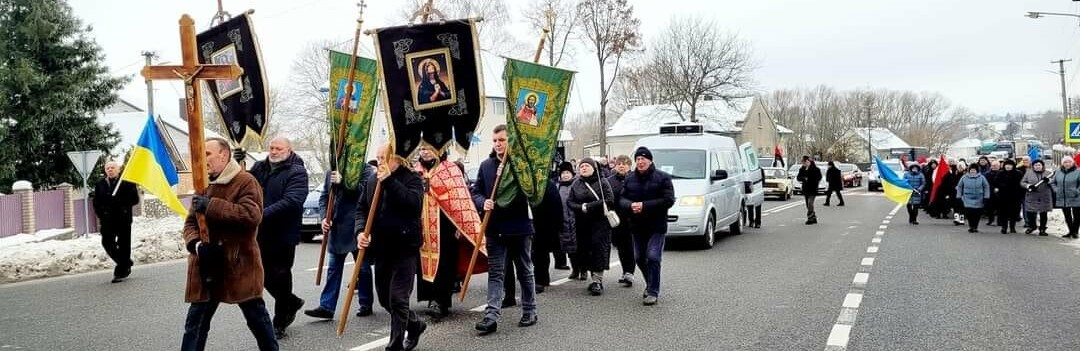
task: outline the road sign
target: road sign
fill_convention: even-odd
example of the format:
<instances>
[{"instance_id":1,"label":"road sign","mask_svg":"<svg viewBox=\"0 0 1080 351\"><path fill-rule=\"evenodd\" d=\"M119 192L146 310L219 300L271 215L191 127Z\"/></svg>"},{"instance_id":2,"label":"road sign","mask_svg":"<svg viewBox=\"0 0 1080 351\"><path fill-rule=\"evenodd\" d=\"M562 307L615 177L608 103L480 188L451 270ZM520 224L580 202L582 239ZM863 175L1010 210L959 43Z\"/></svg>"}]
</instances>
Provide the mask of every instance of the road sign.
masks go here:
<instances>
[{"instance_id":1,"label":"road sign","mask_svg":"<svg viewBox=\"0 0 1080 351\"><path fill-rule=\"evenodd\" d=\"M82 190L84 202L84 209L85 231L84 236L88 236L93 231L90 227L89 214L90 201L87 181L98 161L104 153L98 150L90 150L88 151L78 151L68 152L67 154L81 176L83 181L83 185Z\"/></svg>"},{"instance_id":2,"label":"road sign","mask_svg":"<svg viewBox=\"0 0 1080 351\"><path fill-rule=\"evenodd\" d=\"M1080 143L1080 119L1071 118L1065 120L1065 143Z\"/></svg>"},{"instance_id":3,"label":"road sign","mask_svg":"<svg viewBox=\"0 0 1080 351\"><path fill-rule=\"evenodd\" d=\"M75 166L77 170L84 180L85 181L93 170L103 153L98 150L92 150L88 151L78 151L68 152L67 154L69 158Z\"/></svg>"}]
</instances>

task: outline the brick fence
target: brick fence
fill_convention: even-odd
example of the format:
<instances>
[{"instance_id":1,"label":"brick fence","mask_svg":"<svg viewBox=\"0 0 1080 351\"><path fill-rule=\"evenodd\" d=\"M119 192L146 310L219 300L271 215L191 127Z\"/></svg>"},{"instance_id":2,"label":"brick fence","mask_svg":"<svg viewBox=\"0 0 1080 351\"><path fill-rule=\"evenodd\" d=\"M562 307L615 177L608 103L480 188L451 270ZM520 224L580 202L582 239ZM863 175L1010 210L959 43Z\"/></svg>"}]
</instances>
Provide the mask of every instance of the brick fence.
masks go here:
<instances>
[{"instance_id":1,"label":"brick fence","mask_svg":"<svg viewBox=\"0 0 1080 351\"><path fill-rule=\"evenodd\" d=\"M76 194L81 196L81 191L75 191L71 185L63 184L52 190L34 192L30 182L20 181L13 185L13 194L0 195L0 238L22 233L32 234L39 230L50 229L73 228L76 234L87 234L85 212L89 215L90 233L97 232L99 226L97 217L92 207L92 203L84 210L86 199L76 198ZM169 216L173 212L153 210L162 207L156 198L148 195L133 208L133 216L145 215L154 217ZM189 207L189 196L182 196L180 201Z\"/></svg>"}]
</instances>

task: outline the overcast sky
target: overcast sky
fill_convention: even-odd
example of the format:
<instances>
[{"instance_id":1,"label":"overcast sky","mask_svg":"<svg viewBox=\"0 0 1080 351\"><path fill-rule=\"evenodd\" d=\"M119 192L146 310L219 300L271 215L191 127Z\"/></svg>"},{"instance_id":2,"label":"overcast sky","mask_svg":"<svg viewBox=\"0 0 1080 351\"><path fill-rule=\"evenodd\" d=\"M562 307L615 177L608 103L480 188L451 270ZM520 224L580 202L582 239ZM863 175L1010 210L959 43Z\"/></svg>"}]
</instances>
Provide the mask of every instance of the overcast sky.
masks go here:
<instances>
[{"instance_id":1,"label":"overcast sky","mask_svg":"<svg viewBox=\"0 0 1080 351\"><path fill-rule=\"evenodd\" d=\"M751 43L760 67L754 74L762 91L823 84L842 89L868 87L937 92L977 113L1036 112L1060 108L1060 84L1052 60L1074 58L1066 67L1069 91L1080 88L1080 24L1075 17L1024 18L1026 11L1080 13L1080 3L1064 0L789 0L747 1L630 0L643 24L641 30L647 41L656 36L673 16L696 14L713 18L726 30L736 32ZM94 27L93 35L105 52L108 65L115 74L135 77L119 95L138 106L145 106L145 86L138 74L143 62L140 51L156 50L162 62L180 62L177 21L183 12L195 17L198 32L207 28L216 8L215 1L70 0L76 16ZM323 39L349 40L355 27L356 8L354 0L224 0L226 10L235 14L251 8L271 85L287 85L292 61L307 43ZM582 48L566 67L579 72L569 113L576 114L595 109L598 93L596 61ZM368 1L365 27L397 26L402 0ZM157 83L155 97L160 114L176 117L180 83ZM517 27L510 29L520 38L535 38L535 30L528 28L520 14L528 1L506 0ZM370 48L371 38L362 38L362 43Z\"/></svg>"}]
</instances>

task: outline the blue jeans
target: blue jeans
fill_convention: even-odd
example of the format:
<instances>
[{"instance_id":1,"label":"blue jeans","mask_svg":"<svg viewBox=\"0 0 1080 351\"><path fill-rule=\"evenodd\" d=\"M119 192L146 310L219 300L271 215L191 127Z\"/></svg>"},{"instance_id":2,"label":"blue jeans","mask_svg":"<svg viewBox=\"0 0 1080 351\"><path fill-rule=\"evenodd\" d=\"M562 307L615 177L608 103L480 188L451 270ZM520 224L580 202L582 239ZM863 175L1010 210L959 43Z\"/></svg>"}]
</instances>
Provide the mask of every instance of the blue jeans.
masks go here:
<instances>
[{"instance_id":1,"label":"blue jeans","mask_svg":"<svg viewBox=\"0 0 1080 351\"><path fill-rule=\"evenodd\" d=\"M349 254L337 254L328 252L329 261L327 271L327 278L321 294L319 307L325 310L332 311L336 311L336 307L339 299L344 267ZM360 277L358 278L357 287L358 291L357 296L359 305L364 306L371 307L374 299L372 289L373 289L371 260L370 255L365 255L361 268ZM352 255L354 262L356 257L357 252L353 250Z\"/></svg>"},{"instance_id":2,"label":"blue jeans","mask_svg":"<svg viewBox=\"0 0 1080 351\"><path fill-rule=\"evenodd\" d=\"M216 301L207 301L209 302L192 303L189 308L181 347L181 351L201 351L205 349L211 321L220 303ZM261 297L238 304L250 330L255 337L258 345L258 349L262 351L275 351L279 349L271 321L264 302Z\"/></svg>"},{"instance_id":3,"label":"blue jeans","mask_svg":"<svg viewBox=\"0 0 1080 351\"><path fill-rule=\"evenodd\" d=\"M487 237L486 246L488 254L488 285L487 304L485 315L497 320L500 315L500 308L505 296L504 281L506 270L507 256L512 261L517 270L517 277L521 286L522 306L523 314L536 314L536 309L534 268L531 256L533 236L529 235L511 236L499 235L495 237Z\"/></svg>"},{"instance_id":4,"label":"blue jeans","mask_svg":"<svg viewBox=\"0 0 1080 351\"><path fill-rule=\"evenodd\" d=\"M646 294L650 296L658 297L660 292L662 254L664 249L665 239L665 233L634 233L634 246L637 259L637 264L644 277L646 284Z\"/></svg>"}]
</instances>

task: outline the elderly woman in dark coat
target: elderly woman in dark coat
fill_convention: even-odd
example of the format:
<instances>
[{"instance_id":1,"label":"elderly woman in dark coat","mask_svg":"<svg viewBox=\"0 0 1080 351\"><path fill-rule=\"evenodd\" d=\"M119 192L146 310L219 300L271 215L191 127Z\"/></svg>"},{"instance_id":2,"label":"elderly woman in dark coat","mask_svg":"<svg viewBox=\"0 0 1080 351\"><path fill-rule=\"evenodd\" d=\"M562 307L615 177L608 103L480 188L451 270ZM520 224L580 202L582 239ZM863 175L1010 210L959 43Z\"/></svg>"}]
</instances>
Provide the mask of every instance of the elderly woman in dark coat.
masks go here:
<instances>
[{"instance_id":1,"label":"elderly woman in dark coat","mask_svg":"<svg viewBox=\"0 0 1080 351\"><path fill-rule=\"evenodd\" d=\"M1030 234L1038 228L1040 236L1047 236L1046 228L1047 220L1047 213L1053 209L1053 195L1049 179L1051 173L1046 170L1042 160L1036 160L1028 170L1021 181L1021 186L1027 189L1024 202L1025 218L1027 222L1027 227L1026 234ZM1037 214L1039 222L1037 227L1035 221Z\"/></svg>"},{"instance_id":2,"label":"elderly woman in dark coat","mask_svg":"<svg viewBox=\"0 0 1080 351\"><path fill-rule=\"evenodd\" d=\"M919 224L917 220L918 213L918 209L921 205L923 201L923 191L926 185L925 178L920 169L919 165L915 164L910 164L908 171L904 175L904 179L913 189L913 193L909 199L906 206L909 216L909 223L915 225Z\"/></svg>"},{"instance_id":3,"label":"elderly woman in dark coat","mask_svg":"<svg viewBox=\"0 0 1080 351\"><path fill-rule=\"evenodd\" d=\"M577 251L575 255L583 268L591 273L591 282L588 287L589 292L595 296L603 293L603 272L609 268L609 263L611 239L611 227L605 215L606 211L614 208L614 195L610 185L599 173L593 160L586 158L578 164L579 178L571 185L570 194L567 200L567 208L574 213L577 238Z\"/></svg>"},{"instance_id":4,"label":"elderly woman in dark coat","mask_svg":"<svg viewBox=\"0 0 1080 351\"><path fill-rule=\"evenodd\" d=\"M1024 190L1021 186L1021 180L1024 174L1015 168L1015 162L1012 160L1006 160L994 179L992 186L997 197L996 196L998 222L1001 227L1001 234L1016 233L1015 224L1019 219L1020 208L1021 204L1024 200Z\"/></svg>"}]
</instances>

